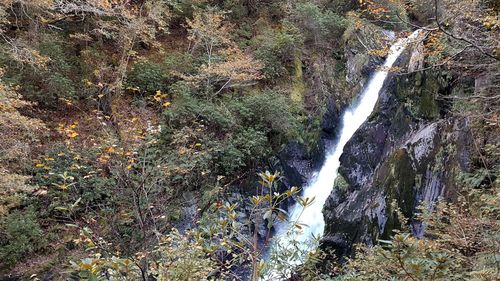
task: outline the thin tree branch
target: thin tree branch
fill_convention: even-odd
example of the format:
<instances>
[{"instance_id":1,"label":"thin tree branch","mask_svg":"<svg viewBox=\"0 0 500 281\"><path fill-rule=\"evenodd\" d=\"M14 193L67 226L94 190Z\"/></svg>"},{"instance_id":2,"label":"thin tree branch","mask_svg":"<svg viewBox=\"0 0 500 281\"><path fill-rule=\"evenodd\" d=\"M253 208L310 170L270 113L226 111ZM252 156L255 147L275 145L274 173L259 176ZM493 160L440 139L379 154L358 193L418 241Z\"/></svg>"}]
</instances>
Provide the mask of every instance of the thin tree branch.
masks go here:
<instances>
[{"instance_id":1,"label":"thin tree branch","mask_svg":"<svg viewBox=\"0 0 500 281\"><path fill-rule=\"evenodd\" d=\"M454 55L447 58L442 62L437 64L434 64L424 68L409 72L398 72L397 75L407 75L419 72L423 72L427 70L443 66L453 59L455 58L468 49L468 48L473 47L472 45L468 45L460 51L455 54Z\"/></svg>"},{"instance_id":2,"label":"thin tree branch","mask_svg":"<svg viewBox=\"0 0 500 281\"><path fill-rule=\"evenodd\" d=\"M430 28L421 26L410 22L405 20L401 17L399 13L396 13L397 18L402 22L411 26L415 28L420 29L427 31L436 31L439 29L437 28Z\"/></svg>"},{"instance_id":3,"label":"thin tree branch","mask_svg":"<svg viewBox=\"0 0 500 281\"><path fill-rule=\"evenodd\" d=\"M438 0L434 0L434 7L435 19L438 29L448 36L453 38L467 43L478 50L485 55L489 57L498 61L500 61L499 57L489 53L485 51L479 46L470 40L466 38L459 36L445 30L441 23L439 19L438 2Z\"/></svg>"}]
</instances>

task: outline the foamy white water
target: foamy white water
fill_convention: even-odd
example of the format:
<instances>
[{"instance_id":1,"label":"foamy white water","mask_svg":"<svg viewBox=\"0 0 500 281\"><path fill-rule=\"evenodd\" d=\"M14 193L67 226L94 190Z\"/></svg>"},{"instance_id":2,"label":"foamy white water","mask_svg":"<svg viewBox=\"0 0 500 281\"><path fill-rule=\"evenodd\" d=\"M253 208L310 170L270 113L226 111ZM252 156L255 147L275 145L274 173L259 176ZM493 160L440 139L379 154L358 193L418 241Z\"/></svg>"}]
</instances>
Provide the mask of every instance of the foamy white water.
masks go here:
<instances>
[{"instance_id":1,"label":"foamy white water","mask_svg":"<svg viewBox=\"0 0 500 281\"><path fill-rule=\"evenodd\" d=\"M314 236L323 235L325 224L322 212L323 207L326 201L333 189L338 169L340 165L340 160L344 147L358 129L367 119L371 114L377 102L379 94L388 75L388 68L390 68L401 54L409 42L417 37L421 30L417 30L407 38L398 40L391 48L383 67L374 74L370 79L361 94L358 102L345 111L342 117L342 126L337 143L328 150L325 159L325 161L319 172L313 177L304 189L303 197L315 198L314 203L305 209L297 203L290 209L290 215L289 219L292 223L296 221L307 225L300 233L291 234L289 231L293 226L289 224L283 224L279 226L274 241L285 247L293 247L290 242L293 241L298 241L300 246L304 247L303 250L310 250L311 244L306 242ZM279 280L280 274L272 270L264 280ZM288 262L292 265L298 265L304 262L304 257L293 258L292 256Z\"/></svg>"}]
</instances>

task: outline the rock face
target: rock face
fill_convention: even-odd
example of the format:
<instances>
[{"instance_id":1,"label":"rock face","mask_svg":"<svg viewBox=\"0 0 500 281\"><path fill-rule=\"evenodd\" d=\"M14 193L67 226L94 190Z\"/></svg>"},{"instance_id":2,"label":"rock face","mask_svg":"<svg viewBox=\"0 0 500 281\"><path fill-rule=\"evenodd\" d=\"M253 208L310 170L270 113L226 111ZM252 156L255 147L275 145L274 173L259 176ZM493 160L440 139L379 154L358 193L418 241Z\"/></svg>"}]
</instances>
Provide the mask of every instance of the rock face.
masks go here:
<instances>
[{"instance_id":1,"label":"rock face","mask_svg":"<svg viewBox=\"0 0 500 281\"><path fill-rule=\"evenodd\" d=\"M288 144L284 151L279 155L280 165L285 175L285 185L289 187L296 186L300 187L304 185L307 181L313 171L313 160L309 156L304 146L296 142L291 142L293 143Z\"/></svg>"},{"instance_id":2,"label":"rock face","mask_svg":"<svg viewBox=\"0 0 500 281\"><path fill-rule=\"evenodd\" d=\"M339 128L341 121L341 114L334 100L330 98L327 100L326 111L321 122L321 138L326 139L333 140L337 138L337 135L340 128Z\"/></svg>"},{"instance_id":3,"label":"rock face","mask_svg":"<svg viewBox=\"0 0 500 281\"><path fill-rule=\"evenodd\" d=\"M371 56L369 52L376 50L380 50L389 45L394 38L394 34L379 27L365 22L359 29L347 30L345 35L345 48L344 52L346 60L346 81L355 87L356 93L362 88L368 76L376 70L376 69L383 61L382 57Z\"/></svg>"},{"instance_id":4,"label":"rock face","mask_svg":"<svg viewBox=\"0 0 500 281\"><path fill-rule=\"evenodd\" d=\"M467 127L467 120L446 118L440 115L440 111L445 105L437 103L435 98L438 93L443 94L450 90L446 82L446 78L436 73L391 77L385 90L381 92L379 102L375 111L366 123L362 126L345 147L339 171L344 186L336 186L323 209L326 225L323 247L334 248L337 256L345 256L351 253L353 244L362 242L372 246L379 239L387 239L392 233L392 229L402 228L395 211L396 205L408 219L413 217L419 205L425 201L432 205L439 197L452 198L456 190L454 181L460 171L466 171L468 166L469 134ZM417 221L413 220L411 226L415 235L422 235L424 227Z\"/></svg>"},{"instance_id":5,"label":"rock face","mask_svg":"<svg viewBox=\"0 0 500 281\"><path fill-rule=\"evenodd\" d=\"M288 186L302 186L306 184L312 173L319 168L324 159L326 149L335 144L341 124L341 113L349 104L352 98L358 93L369 76L379 65L383 63L383 59L369 54L371 50L382 49L390 44L394 34L367 22L360 28L346 31L344 52L345 66L345 77L337 77L339 72L344 73L336 68L341 62L330 58L316 54L308 54L305 66L304 78L307 85L305 96L305 104L311 106L318 102L326 102L325 112L320 125L321 130L319 145L313 153L308 153L305 147L295 142L290 143L279 156L280 162ZM346 93L353 93L352 97Z\"/></svg>"},{"instance_id":6,"label":"rock face","mask_svg":"<svg viewBox=\"0 0 500 281\"><path fill-rule=\"evenodd\" d=\"M361 242L372 246L379 239L388 239L394 229L401 228L396 211L397 207L407 218L413 218L420 204L425 201L431 206L440 197L452 199L456 191L455 180L461 171L467 171L470 145L467 120L447 118L446 114L447 104L437 100L437 95L446 95L456 90L451 87L450 78L440 73L426 72L415 72L414 74L401 76L391 75L387 78L386 86L380 94L378 105L372 115L350 140L344 149L336 185L325 205L323 212L326 225L323 246L335 250L338 257L346 256L351 253L353 244ZM326 110L321 123L321 143L318 153L310 155L303 146L297 143L290 143L279 158L288 186L304 186L314 171L321 165L326 147L330 147L336 140L341 120L341 113L346 103L333 93L326 100ZM345 32L345 80L348 90L358 94L368 77L382 61L369 55L370 50L382 49L392 35L367 23L362 29ZM403 54L395 65L414 71L423 68L424 45L420 44ZM325 94L333 83L319 74L326 72L321 63L314 63L313 71L305 72L309 87ZM411 220L411 227L416 236L422 235L425 227L415 220Z\"/></svg>"}]
</instances>

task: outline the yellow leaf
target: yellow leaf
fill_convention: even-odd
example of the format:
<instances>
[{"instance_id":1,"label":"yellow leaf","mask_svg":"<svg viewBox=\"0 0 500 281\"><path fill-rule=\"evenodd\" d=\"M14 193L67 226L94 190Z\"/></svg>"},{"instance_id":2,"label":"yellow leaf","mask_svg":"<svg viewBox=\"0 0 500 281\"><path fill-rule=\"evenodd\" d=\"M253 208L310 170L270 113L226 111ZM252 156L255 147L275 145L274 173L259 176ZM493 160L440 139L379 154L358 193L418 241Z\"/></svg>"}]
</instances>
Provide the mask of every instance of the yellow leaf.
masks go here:
<instances>
[{"instance_id":1,"label":"yellow leaf","mask_svg":"<svg viewBox=\"0 0 500 281\"><path fill-rule=\"evenodd\" d=\"M75 132L72 132L68 134L68 137L72 138L76 138L79 134Z\"/></svg>"},{"instance_id":2,"label":"yellow leaf","mask_svg":"<svg viewBox=\"0 0 500 281\"><path fill-rule=\"evenodd\" d=\"M94 84L92 82L86 79L85 78L84 82L86 86L91 86Z\"/></svg>"},{"instance_id":3,"label":"yellow leaf","mask_svg":"<svg viewBox=\"0 0 500 281\"><path fill-rule=\"evenodd\" d=\"M92 269L92 265L87 264L83 263L81 263L80 266L81 269L86 270L90 270Z\"/></svg>"}]
</instances>

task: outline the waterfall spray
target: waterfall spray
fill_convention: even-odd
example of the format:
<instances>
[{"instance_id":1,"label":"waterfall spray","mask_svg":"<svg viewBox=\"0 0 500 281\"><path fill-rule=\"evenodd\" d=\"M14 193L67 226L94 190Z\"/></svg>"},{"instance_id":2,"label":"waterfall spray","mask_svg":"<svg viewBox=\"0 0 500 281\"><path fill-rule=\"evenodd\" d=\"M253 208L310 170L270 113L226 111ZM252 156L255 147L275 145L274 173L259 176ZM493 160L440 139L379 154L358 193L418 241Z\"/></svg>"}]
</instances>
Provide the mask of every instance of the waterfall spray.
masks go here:
<instances>
[{"instance_id":1,"label":"waterfall spray","mask_svg":"<svg viewBox=\"0 0 500 281\"><path fill-rule=\"evenodd\" d=\"M334 182L337 176L337 171L340 165L340 160L344 147L361 125L365 122L372 112L377 102L379 94L388 75L388 68L392 67L405 48L407 44L418 36L420 30L417 30L407 38L400 39L392 46L384 64L382 68L375 73L370 79L360 96L358 102L345 111L342 118L342 125L337 143L327 150L325 161L319 172L312 178L304 189L303 194L304 197L315 198L315 202L304 210L302 206L297 203L290 208L289 217L289 221L293 222L298 221L308 225L300 232L292 235L288 231L292 226L288 224L279 225L275 239L276 242L285 247L296 247L298 242L299 247L305 247L301 250L310 250L307 241L314 236L323 235L325 224L322 212L323 207L334 186ZM298 265L304 262L305 257L289 257L289 264L294 265ZM276 280L280 277L275 271L271 271L264 280Z\"/></svg>"}]
</instances>

